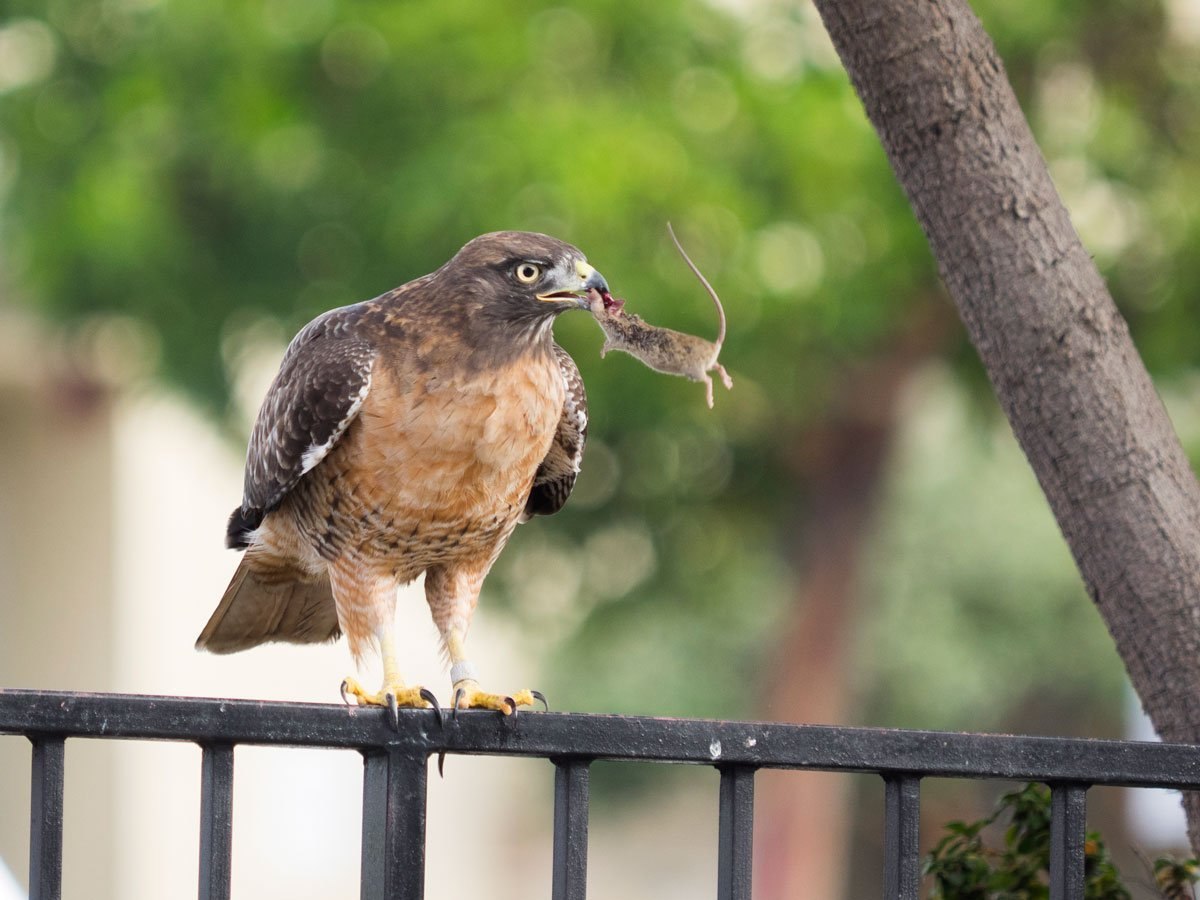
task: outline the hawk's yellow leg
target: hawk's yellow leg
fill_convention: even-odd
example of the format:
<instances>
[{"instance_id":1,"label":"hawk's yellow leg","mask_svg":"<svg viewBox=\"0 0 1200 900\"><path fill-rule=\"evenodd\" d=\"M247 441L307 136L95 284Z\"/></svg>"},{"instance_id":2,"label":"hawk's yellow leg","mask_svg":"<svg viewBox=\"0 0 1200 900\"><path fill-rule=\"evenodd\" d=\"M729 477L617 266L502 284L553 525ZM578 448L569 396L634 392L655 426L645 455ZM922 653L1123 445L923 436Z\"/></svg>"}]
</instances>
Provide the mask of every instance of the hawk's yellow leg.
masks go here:
<instances>
[{"instance_id":1,"label":"hawk's yellow leg","mask_svg":"<svg viewBox=\"0 0 1200 900\"><path fill-rule=\"evenodd\" d=\"M457 629L450 629L446 636L446 643L451 662L451 676L453 684L453 700L452 705L455 710L476 708L497 710L507 715L513 715L520 706L532 706L537 700L547 706L544 696L538 692L525 689L510 695L501 695L480 690L475 668L466 657L463 636Z\"/></svg>"},{"instance_id":2,"label":"hawk's yellow leg","mask_svg":"<svg viewBox=\"0 0 1200 900\"><path fill-rule=\"evenodd\" d=\"M427 688L406 686L399 675L393 639L389 628L385 627L378 632L378 637L384 669L383 685L377 693L369 693L352 677L345 678L340 686L343 699L349 702L349 697L353 696L357 704L401 708L437 708L432 694Z\"/></svg>"}]
</instances>

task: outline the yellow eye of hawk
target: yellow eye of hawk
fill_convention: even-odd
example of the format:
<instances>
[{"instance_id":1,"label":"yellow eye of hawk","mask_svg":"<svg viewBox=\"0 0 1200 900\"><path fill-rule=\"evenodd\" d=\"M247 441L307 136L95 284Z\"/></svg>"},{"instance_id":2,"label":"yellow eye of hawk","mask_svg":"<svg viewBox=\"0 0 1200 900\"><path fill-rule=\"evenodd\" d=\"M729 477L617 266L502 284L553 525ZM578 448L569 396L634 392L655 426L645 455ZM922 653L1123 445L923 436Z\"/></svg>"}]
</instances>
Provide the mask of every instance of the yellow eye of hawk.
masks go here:
<instances>
[{"instance_id":1,"label":"yellow eye of hawk","mask_svg":"<svg viewBox=\"0 0 1200 900\"><path fill-rule=\"evenodd\" d=\"M537 281L542 273L541 267L531 262L521 262L515 268L515 277L522 283L527 284L531 284Z\"/></svg>"}]
</instances>

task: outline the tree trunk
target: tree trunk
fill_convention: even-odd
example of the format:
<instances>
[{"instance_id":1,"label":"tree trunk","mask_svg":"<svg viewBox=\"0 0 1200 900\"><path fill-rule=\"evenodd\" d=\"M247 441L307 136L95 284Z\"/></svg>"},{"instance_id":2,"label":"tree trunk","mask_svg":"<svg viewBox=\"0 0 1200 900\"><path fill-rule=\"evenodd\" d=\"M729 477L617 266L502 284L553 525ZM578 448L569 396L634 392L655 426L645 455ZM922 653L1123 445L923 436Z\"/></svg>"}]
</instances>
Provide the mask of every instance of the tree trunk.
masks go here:
<instances>
[{"instance_id":1,"label":"tree trunk","mask_svg":"<svg viewBox=\"0 0 1200 900\"><path fill-rule=\"evenodd\" d=\"M797 599L774 654L762 695L767 697L763 715L770 721L845 724L853 700L851 671L853 639L859 614L859 584L865 547L874 520L886 466L897 425L896 406L911 376L944 342L952 317L941 308L921 309L888 348L840 378L840 389L826 417L797 441L794 465L807 500L803 505L805 519L796 553ZM756 895L767 900L801 897L831 898L845 895L850 786L844 775L764 770L758 774L759 828L755 877Z\"/></svg>"},{"instance_id":2,"label":"tree trunk","mask_svg":"<svg viewBox=\"0 0 1200 900\"><path fill-rule=\"evenodd\" d=\"M763 713L768 720L813 723L844 723L851 700L850 665L863 549L876 506L883 469L894 428L890 417L835 416L806 441L806 484L811 486L797 563L802 573L791 618L783 630L765 690L767 702ZM760 833L755 881L758 895L767 900L807 897L843 897L849 824L848 807L850 789L846 777L832 773L767 771L759 773ZM897 375L893 381L871 379L880 392L864 399L897 398L902 377L887 367L883 377Z\"/></svg>"},{"instance_id":3,"label":"tree trunk","mask_svg":"<svg viewBox=\"0 0 1200 900\"><path fill-rule=\"evenodd\" d=\"M1168 741L1200 742L1200 488L1120 314L1071 224L991 42L964 0L816 0L816 5L930 243L945 282L1019 442L1031 464L1145 708L1161 736ZM1192 846L1200 853L1200 795L1185 795Z\"/></svg>"}]
</instances>

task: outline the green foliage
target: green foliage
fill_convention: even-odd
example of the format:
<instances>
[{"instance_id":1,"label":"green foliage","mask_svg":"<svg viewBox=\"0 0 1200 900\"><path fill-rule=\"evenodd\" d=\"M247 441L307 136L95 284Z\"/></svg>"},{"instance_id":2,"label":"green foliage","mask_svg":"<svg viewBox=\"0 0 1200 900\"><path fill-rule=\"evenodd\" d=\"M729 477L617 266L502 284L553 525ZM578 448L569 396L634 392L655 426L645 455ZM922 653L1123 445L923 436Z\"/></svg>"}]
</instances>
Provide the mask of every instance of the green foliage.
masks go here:
<instances>
[{"instance_id":1,"label":"green foliage","mask_svg":"<svg viewBox=\"0 0 1200 900\"><path fill-rule=\"evenodd\" d=\"M1050 790L1042 785L1031 784L1001 796L994 812L986 818L970 823L955 821L945 825L946 834L935 847L926 861L925 870L933 885L930 897L934 900L1049 900L1048 879L1050 860ZM1099 834L1089 831L1085 843L1085 899L1090 900L1130 900L1130 894L1124 886ZM1000 849L989 847L984 840L985 831L1004 824Z\"/></svg>"},{"instance_id":2,"label":"green foliage","mask_svg":"<svg viewBox=\"0 0 1200 900\"><path fill-rule=\"evenodd\" d=\"M631 306L651 321L710 336L717 329L713 309L665 240L668 219L724 297L731 327L724 357L738 384L710 415L695 384L659 376L624 356L599 361L600 332L583 316L563 318L557 336L580 362L591 399L591 443L578 495L556 519L524 528L493 580L518 615L541 626L562 585L526 590L539 559L580 585L561 621L586 639L564 651L564 662L633 651L649 670L683 670L661 663L662 647L724 664L639 699L626 686L578 678L579 695L558 700L581 709L637 702L641 711L727 713L744 708L762 637L790 597L777 537L798 501L791 458L798 435L826 410L837 368L874 351L908 315L910 301L936 290L932 262L881 151L810 7L784 4L741 17L696 0L610 0L585 6L456 0L433 4L366 4L345 0L182 0L86 4L16 0L5 7L9 35L49 54L46 69L0 94L0 238L7 282L25 302L89 336L111 315L144 323L162 376L224 418L246 335L287 335L324 308L369 297L435 267L474 234L503 227L548 231L579 245ZM640 561L618 578L604 555L615 546Z\"/></svg>"},{"instance_id":3,"label":"green foliage","mask_svg":"<svg viewBox=\"0 0 1200 900\"><path fill-rule=\"evenodd\" d=\"M814 425L838 414L845 371L890 347L931 305L944 302L926 245L810 3L603 0L583 5L507 0L372 4L354 0L8 0L0 14L0 303L17 298L90 341L133 333L164 379L225 420L246 336L289 334L321 309L373 296L437 265L477 232L505 227L548 231L579 245L633 308L651 321L710 336L713 311L664 239L668 218L726 302L730 331L723 359L737 382L709 414L696 385L655 375L621 354L598 360L599 334L585 316L563 319L556 333L580 362L591 399L591 444L577 496L560 516L524 528L487 585L519 618L554 638L566 707L724 715L748 710L778 614L791 603L793 525L805 509L804 439ZM1191 371L1200 291L1200 196L1193 188L1200 165L1200 66L1157 0L979 0L978 10L995 38L1080 231L1101 264L1155 374L1176 379ZM908 554L906 576L876 581L881 608L899 610L920 596L925 571L942 594L960 657L939 669L936 696L960 716L981 708L975 699L1000 646L1031 649L1011 670L1049 671L1034 641L994 639L999 611L1034 636L1077 631L1063 609L1088 610L1052 528L1035 531L1057 550L1024 557L954 527L967 499L996 497L925 483L924 515L890 517L884 544ZM929 620L890 613L871 654L882 691L927 675ZM977 565L944 566L946 538L975 537ZM943 352L983 390L977 367L959 335ZM1113 679L1089 667L1069 688L1110 696ZM1004 511L989 533L1029 543L1018 513ZM891 721L910 725L921 709L884 699Z\"/></svg>"},{"instance_id":4,"label":"green foliage","mask_svg":"<svg viewBox=\"0 0 1200 900\"><path fill-rule=\"evenodd\" d=\"M5 206L7 257L25 295L48 312L72 319L108 311L131 314L151 322L163 343L163 375L213 405L223 402L229 381L218 348L223 336L263 316L281 318L290 330L323 308L373 295L436 266L477 232L507 227L552 231L584 247L618 290L648 313L699 333L714 330L712 311L667 249L663 223L675 218L705 269L724 287L737 340L729 349L745 379L774 383L782 395L775 409L796 408L806 386L773 364L802 345L821 355L871 346L903 311L890 300L932 280L927 252L835 61L782 48L788 77L757 76L744 64L743 26L704 4L672 0L648 8L628 0L575 8L513 2L363 5L345 0L80 4L60 1L8 4L14 21L35 24L54 50L53 71L4 97L3 146L16 171ZM642 424L677 406L683 387L629 411ZM792 10L778 16L802 40L812 41L820 26ZM631 365L618 377L638 389L655 383ZM618 362L591 379L616 384ZM866 290L888 272L890 291Z\"/></svg>"},{"instance_id":5,"label":"green foliage","mask_svg":"<svg viewBox=\"0 0 1200 900\"><path fill-rule=\"evenodd\" d=\"M913 386L920 402L911 401L893 451L893 462L867 570L867 594L877 598L861 632L855 667L867 689L861 721L869 724L956 730L1026 730L1050 734L1119 734L1119 711L1111 702L1126 690L1123 671L1110 637L1090 603L1041 491L1007 426L981 415L948 369L927 371Z\"/></svg>"},{"instance_id":6,"label":"green foliage","mask_svg":"<svg viewBox=\"0 0 1200 900\"><path fill-rule=\"evenodd\" d=\"M945 834L927 857L924 870L931 883L930 900L1047 900L1050 858L1051 794L1045 785L1031 784L1002 795L991 815L973 822L952 821L944 826ZM1130 900L1130 895L1099 833L1088 831L1084 845L1085 900ZM1167 900L1195 900L1194 886L1200 879L1200 861L1160 857L1153 862L1154 883L1160 895ZM998 832L1000 847L990 846L985 837Z\"/></svg>"},{"instance_id":7,"label":"green foliage","mask_svg":"<svg viewBox=\"0 0 1200 900\"><path fill-rule=\"evenodd\" d=\"M1156 886L1166 900L1195 900L1194 885L1200 881L1200 861L1194 859L1180 860L1164 857L1154 860L1153 869Z\"/></svg>"}]
</instances>

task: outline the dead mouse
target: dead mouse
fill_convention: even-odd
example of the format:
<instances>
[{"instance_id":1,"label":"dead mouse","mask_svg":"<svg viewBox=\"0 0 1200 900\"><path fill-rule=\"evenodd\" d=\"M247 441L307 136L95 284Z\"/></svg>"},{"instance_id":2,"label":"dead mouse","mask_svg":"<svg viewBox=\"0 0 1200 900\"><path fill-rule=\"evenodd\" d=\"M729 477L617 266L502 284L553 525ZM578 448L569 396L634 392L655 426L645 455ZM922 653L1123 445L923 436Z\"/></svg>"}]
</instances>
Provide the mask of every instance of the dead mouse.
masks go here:
<instances>
[{"instance_id":1,"label":"dead mouse","mask_svg":"<svg viewBox=\"0 0 1200 900\"><path fill-rule=\"evenodd\" d=\"M716 306L719 318L719 331L715 342L671 329L649 325L640 316L623 311L624 300L592 290L590 310L605 334L605 341L601 350L602 358L611 349L630 354L655 371L680 376L706 384L707 407L714 408L713 383L708 373L716 369L727 389L732 389L732 379L718 360L726 331L726 317L718 295L681 246L669 223L668 230L674 244L688 266L700 281Z\"/></svg>"}]
</instances>

